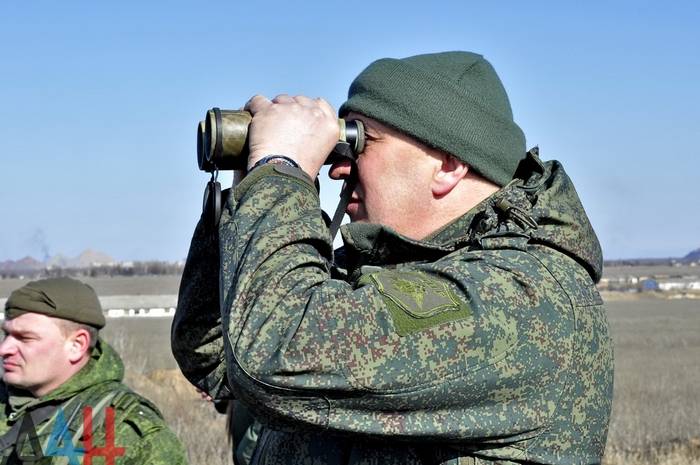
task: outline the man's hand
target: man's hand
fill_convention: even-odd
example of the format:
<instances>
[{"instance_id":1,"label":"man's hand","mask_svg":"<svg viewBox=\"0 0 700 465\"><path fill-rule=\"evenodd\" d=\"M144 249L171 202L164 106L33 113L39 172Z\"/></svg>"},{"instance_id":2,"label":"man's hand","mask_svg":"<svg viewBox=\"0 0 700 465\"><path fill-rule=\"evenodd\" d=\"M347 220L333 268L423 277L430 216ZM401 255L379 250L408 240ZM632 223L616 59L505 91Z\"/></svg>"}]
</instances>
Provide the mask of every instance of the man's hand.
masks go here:
<instances>
[{"instance_id":1,"label":"man's hand","mask_svg":"<svg viewBox=\"0 0 700 465\"><path fill-rule=\"evenodd\" d=\"M260 159L269 155L283 155L295 160L311 178L315 179L322 165L334 147L339 137L339 128L336 113L329 103L320 98L314 99L302 96L279 95L270 101L264 96L256 95L249 100L245 107L254 117L249 128L248 143L249 149L248 170Z\"/></svg>"},{"instance_id":2,"label":"man's hand","mask_svg":"<svg viewBox=\"0 0 700 465\"><path fill-rule=\"evenodd\" d=\"M209 402L213 402L213 398L207 393L206 392L199 389L200 388L195 388L196 391L199 395L201 399Z\"/></svg>"}]
</instances>

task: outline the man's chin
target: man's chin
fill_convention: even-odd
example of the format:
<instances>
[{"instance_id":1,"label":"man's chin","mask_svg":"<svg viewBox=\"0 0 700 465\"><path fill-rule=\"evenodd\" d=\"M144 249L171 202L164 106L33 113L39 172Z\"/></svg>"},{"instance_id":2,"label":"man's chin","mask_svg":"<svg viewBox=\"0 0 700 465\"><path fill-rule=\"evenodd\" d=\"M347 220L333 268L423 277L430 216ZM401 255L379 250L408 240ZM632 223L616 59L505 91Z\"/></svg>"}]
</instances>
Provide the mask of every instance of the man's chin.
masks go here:
<instances>
[{"instance_id":1,"label":"man's chin","mask_svg":"<svg viewBox=\"0 0 700 465\"><path fill-rule=\"evenodd\" d=\"M19 388L23 388L20 375L18 373L5 371L2 376L3 382L8 385Z\"/></svg>"},{"instance_id":2,"label":"man's chin","mask_svg":"<svg viewBox=\"0 0 700 465\"><path fill-rule=\"evenodd\" d=\"M367 216L360 211L356 211L348 214L351 223L367 223L368 221Z\"/></svg>"}]
</instances>

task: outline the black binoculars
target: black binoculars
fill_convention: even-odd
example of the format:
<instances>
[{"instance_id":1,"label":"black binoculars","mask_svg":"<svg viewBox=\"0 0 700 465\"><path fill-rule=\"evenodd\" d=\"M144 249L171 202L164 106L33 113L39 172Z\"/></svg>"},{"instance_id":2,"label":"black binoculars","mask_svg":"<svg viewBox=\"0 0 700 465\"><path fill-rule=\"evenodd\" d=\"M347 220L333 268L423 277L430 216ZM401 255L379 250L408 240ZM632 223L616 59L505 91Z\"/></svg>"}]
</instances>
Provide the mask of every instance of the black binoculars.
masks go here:
<instances>
[{"instance_id":1,"label":"black binoculars","mask_svg":"<svg viewBox=\"0 0 700 465\"><path fill-rule=\"evenodd\" d=\"M243 170L247 169L248 149L248 127L253 117L248 111L224 110L215 107L207 111L205 119L199 122L197 133L197 157L200 170L208 172L213 172L219 170ZM339 119L340 138L334 149L328 157L324 164L330 164L343 159L354 159L363 151L365 138L364 133L364 127L361 121Z\"/></svg>"}]
</instances>

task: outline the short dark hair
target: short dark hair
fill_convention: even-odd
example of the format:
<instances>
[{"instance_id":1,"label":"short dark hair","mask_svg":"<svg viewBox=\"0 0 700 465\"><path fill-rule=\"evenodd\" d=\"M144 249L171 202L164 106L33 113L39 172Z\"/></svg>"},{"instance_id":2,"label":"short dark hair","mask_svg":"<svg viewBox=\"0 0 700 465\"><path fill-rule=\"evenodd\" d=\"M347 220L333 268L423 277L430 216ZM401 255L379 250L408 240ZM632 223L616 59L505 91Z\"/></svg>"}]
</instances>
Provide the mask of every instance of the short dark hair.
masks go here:
<instances>
[{"instance_id":1,"label":"short dark hair","mask_svg":"<svg viewBox=\"0 0 700 465\"><path fill-rule=\"evenodd\" d=\"M64 319L57 319L62 334L66 337L72 333L80 329L83 329L87 331L90 339L89 344L89 349L92 350L96 346L99 335L99 329L93 326Z\"/></svg>"}]
</instances>

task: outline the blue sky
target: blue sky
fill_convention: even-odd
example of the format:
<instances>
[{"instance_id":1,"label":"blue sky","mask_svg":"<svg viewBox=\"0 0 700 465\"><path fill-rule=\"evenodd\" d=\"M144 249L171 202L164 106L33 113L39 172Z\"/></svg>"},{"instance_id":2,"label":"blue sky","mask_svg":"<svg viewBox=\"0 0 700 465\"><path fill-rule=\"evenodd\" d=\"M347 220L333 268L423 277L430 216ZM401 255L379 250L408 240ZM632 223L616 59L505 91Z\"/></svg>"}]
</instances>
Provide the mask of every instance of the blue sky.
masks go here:
<instances>
[{"instance_id":1,"label":"blue sky","mask_svg":"<svg viewBox=\"0 0 700 465\"><path fill-rule=\"evenodd\" d=\"M0 260L60 253L73 256L90 247L122 260L183 259L199 212L206 175L196 170L195 126L209 107L238 108L253 94L299 93L327 98L336 108L343 102L350 81L371 61L385 56L398 57L445 50L467 50L482 53L495 66L509 94L517 123L523 128L529 145L540 145L542 158L561 160L574 182L601 240L606 258L680 256L700 246L700 190L698 165L700 136L700 5L696 2L558 2L378 1L370 2L268 1L246 2L122 2L52 1L1 2L0 13ZM339 186L322 182L323 208L333 211Z\"/></svg>"}]
</instances>

